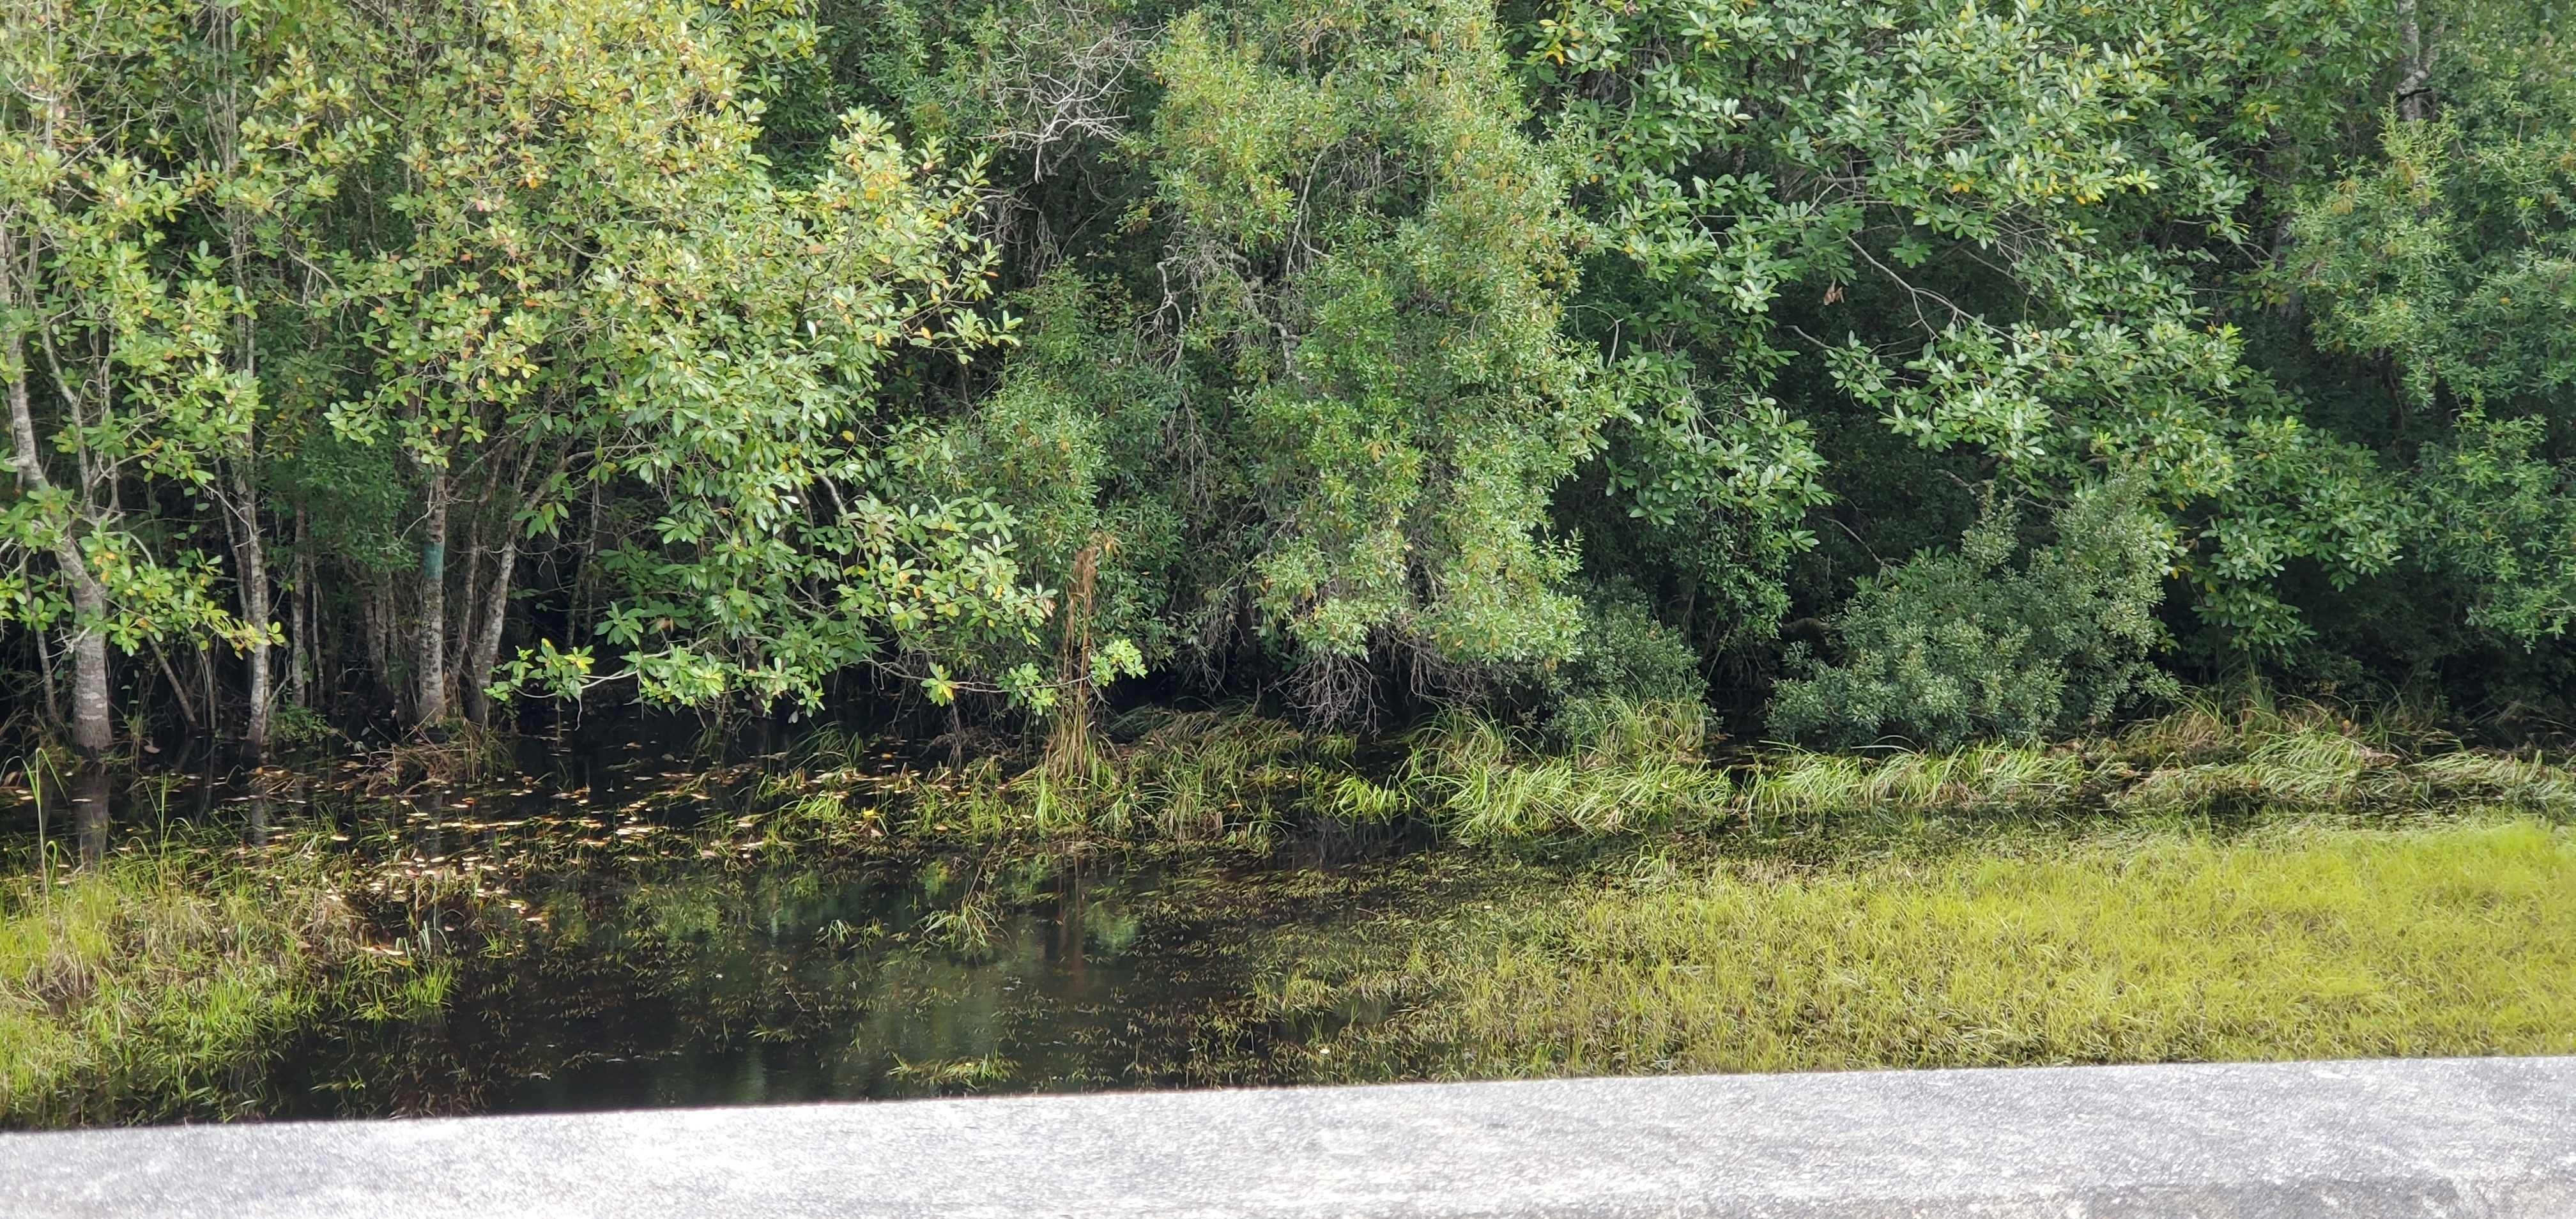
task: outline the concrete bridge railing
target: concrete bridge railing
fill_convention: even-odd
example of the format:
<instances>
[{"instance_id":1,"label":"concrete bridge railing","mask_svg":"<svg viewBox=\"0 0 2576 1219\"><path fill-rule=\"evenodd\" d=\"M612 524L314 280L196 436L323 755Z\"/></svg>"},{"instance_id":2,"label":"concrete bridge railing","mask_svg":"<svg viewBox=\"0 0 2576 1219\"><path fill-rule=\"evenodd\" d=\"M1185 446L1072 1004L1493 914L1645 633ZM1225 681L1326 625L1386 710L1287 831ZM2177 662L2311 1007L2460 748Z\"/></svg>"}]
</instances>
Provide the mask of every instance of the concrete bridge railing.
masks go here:
<instances>
[{"instance_id":1,"label":"concrete bridge railing","mask_svg":"<svg viewBox=\"0 0 2576 1219\"><path fill-rule=\"evenodd\" d=\"M2487 1059L1697 1077L1072 1096L428 1120L164 1128L0 1136L0 1215L402 1219L438 1217L1107 1216L1796 1216L1905 1217L2576 1216L2576 1059Z\"/></svg>"}]
</instances>

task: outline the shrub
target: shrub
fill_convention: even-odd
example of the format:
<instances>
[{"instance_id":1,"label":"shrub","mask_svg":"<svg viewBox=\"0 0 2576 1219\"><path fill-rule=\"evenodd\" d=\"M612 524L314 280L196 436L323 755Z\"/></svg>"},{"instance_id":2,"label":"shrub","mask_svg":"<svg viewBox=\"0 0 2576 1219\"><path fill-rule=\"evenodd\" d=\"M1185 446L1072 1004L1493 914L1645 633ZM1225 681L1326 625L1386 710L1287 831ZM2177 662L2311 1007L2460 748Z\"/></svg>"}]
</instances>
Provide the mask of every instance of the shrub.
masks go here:
<instances>
[{"instance_id":1,"label":"shrub","mask_svg":"<svg viewBox=\"0 0 2576 1219\"><path fill-rule=\"evenodd\" d=\"M1642 606L1629 600L1608 600L1587 604L1584 628L1577 651L1556 673L1556 708L1547 721L1549 734L1561 743L1580 749L1590 748L1630 719L1636 707L1655 706L1687 710L1696 720L1705 687L1697 655L1677 630L1658 621Z\"/></svg>"},{"instance_id":2,"label":"shrub","mask_svg":"<svg viewBox=\"0 0 2576 1219\"><path fill-rule=\"evenodd\" d=\"M1783 737L1849 746L1894 734L1928 748L1949 749L1978 738L2030 739L2096 727L2143 694L2171 695L2175 684L2145 659L2166 637L2154 615L2172 546L2165 526L2144 507L2138 485L2123 479L2084 491L2052 517L2055 542L2033 550L2019 567L2010 562L2018 546L2017 507L2010 499L1994 499L1955 553L1925 553L1861 586L1838 621L1840 662L1805 662L1805 675L1780 683L1770 724Z\"/></svg>"}]
</instances>

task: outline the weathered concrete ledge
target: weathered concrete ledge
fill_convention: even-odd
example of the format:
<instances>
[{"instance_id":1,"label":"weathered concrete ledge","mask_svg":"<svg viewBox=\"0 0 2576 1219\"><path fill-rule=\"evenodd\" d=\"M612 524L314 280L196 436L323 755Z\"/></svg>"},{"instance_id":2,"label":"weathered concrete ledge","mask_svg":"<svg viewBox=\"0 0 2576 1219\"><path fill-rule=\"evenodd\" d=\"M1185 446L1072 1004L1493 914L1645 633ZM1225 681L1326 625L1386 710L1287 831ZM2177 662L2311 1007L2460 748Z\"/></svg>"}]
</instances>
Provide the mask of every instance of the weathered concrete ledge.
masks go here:
<instances>
[{"instance_id":1,"label":"weathered concrete ledge","mask_svg":"<svg viewBox=\"0 0 2576 1219\"><path fill-rule=\"evenodd\" d=\"M169 1128L0 1136L0 1212L10 1215L405 1219L454 1216L1763 1216L2576 1216L2576 1057L1855 1073L1104 1095L430 1120Z\"/></svg>"}]
</instances>

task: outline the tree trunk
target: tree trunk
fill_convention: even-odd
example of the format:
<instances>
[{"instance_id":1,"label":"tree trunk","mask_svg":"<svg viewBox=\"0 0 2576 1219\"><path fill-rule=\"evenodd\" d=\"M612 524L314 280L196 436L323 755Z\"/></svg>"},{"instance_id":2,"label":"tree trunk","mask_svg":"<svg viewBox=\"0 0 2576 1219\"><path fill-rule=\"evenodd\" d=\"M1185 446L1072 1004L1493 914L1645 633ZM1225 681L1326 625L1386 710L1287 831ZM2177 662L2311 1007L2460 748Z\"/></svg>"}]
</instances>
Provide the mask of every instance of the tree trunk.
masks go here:
<instances>
[{"instance_id":1,"label":"tree trunk","mask_svg":"<svg viewBox=\"0 0 2576 1219\"><path fill-rule=\"evenodd\" d=\"M35 631L33 636L40 664L40 672L45 701L46 724L57 727L63 722L52 651L45 631Z\"/></svg>"},{"instance_id":2,"label":"tree trunk","mask_svg":"<svg viewBox=\"0 0 2576 1219\"><path fill-rule=\"evenodd\" d=\"M502 636L506 626L509 600L517 555L514 533L505 532L497 554L494 574L486 590L481 621L474 634L474 641L463 675L466 680L465 697L470 717L478 725L488 725L492 701L486 692L497 664Z\"/></svg>"},{"instance_id":3,"label":"tree trunk","mask_svg":"<svg viewBox=\"0 0 2576 1219\"><path fill-rule=\"evenodd\" d=\"M190 695L158 644L154 643L152 647L157 662L188 725L193 737L201 725Z\"/></svg>"},{"instance_id":4,"label":"tree trunk","mask_svg":"<svg viewBox=\"0 0 2576 1219\"><path fill-rule=\"evenodd\" d=\"M466 528L466 565L456 585L457 608L455 625L449 633L449 646L444 661L445 671L458 681L459 692L470 710L472 698L463 681L476 643L476 628L479 622L477 595L484 585L486 557L484 546L485 521L492 501L491 488L488 484L479 503L483 510L469 513L471 519Z\"/></svg>"},{"instance_id":5,"label":"tree trunk","mask_svg":"<svg viewBox=\"0 0 2576 1219\"><path fill-rule=\"evenodd\" d=\"M68 588L75 615L67 648L73 662L70 735L75 748L92 760L102 757L114 744L105 640L100 628L106 609L105 591L87 568L71 523L67 521L55 540L55 559ZM11 461L24 493L49 492L53 489L43 465L29 394L23 334L12 325L7 334L8 401L12 439ZM18 305L14 281L16 250L9 234L0 230L0 313Z\"/></svg>"},{"instance_id":6,"label":"tree trunk","mask_svg":"<svg viewBox=\"0 0 2576 1219\"><path fill-rule=\"evenodd\" d=\"M195 651L196 665L203 704L205 708L205 725L210 745L221 745L224 728L221 718L220 703L211 645L201 642Z\"/></svg>"},{"instance_id":7,"label":"tree trunk","mask_svg":"<svg viewBox=\"0 0 2576 1219\"><path fill-rule=\"evenodd\" d=\"M272 708L269 630L272 605L259 512L256 423L242 434L240 450L229 459L229 496L218 493L236 558L242 614L253 635L248 650L244 745L254 760L264 760ZM229 179L238 173L239 124L236 65L238 5L213 7L213 32L225 57L219 114L213 126L221 172ZM239 304L250 301L248 218L237 202L225 205L227 267ZM235 370L256 382L257 364L255 318L246 306L234 316L235 341L232 356Z\"/></svg>"},{"instance_id":8,"label":"tree trunk","mask_svg":"<svg viewBox=\"0 0 2576 1219\"><path fill-rule=\"evenodd\" d=\"M434 731L447 714L445 549L449 511L449 471L443 466L432 468L427 493L428 502L419 589L418 685L413 717L414 725Z\"/></svg>"},{"instance_id":9,"label":"tree trunk","mask_svg":"<svg viewBox=\"0 0 2576 1219\"><path fill-rule=\"evenodd\" d=\"M310 617L308 611L312 585L312 565L307 536L305 508L299 504L295 511L295 530L294 581L289 598L292 637L289 641L289 690L292 704L300 708L310 708L311 673L318 663L318 654L313 652Z\"/></svg>"},{"instance_id":10,"label":"tree trunk","mask_svg":"<svg viewBox=\"0 0 2576 1219\"><path fill-rule=\"evenodd\" d=\"M245 470L237 467L232 488L233 503L226 507L227 523L232 527L243 617L257 633L247 652L247 701L244 743L254 759L264 759L272 710L270 650L266 634L273 608L257 508L255 484Z\"/></svg>"},{"instance_id":11,"label":"tree trunk","mask_svg":"<svg viewBox=\"0 0 2576 1219\"><path fill-rule=\"evenodd\" d=\"M403 706L403 693L394 683L392 665L392 615L389 590L369 581L359 585L359 608L363 642L369 667L379 689L394 702L397 716L407 716L407 708Z\"/></svg>"},{"instance_id":12,"label":"tree trunk","mask_svg":"<svg viewBox=\"0 0 2576 1219\"><path fill-rule=\"evenodd\" d=\"M113 737L106 642L103 633L94 627L75 632L70 646L74 662L71 733L72 745L88 759L101 759L113 746ZM75 610L87 617L103 612L103 597L84 569L83 578L75 582ZM78 564L76 554L68 561Z\"/></svg>"},{"instance_id":13,"label":"tree trunk","mask_svg":"<svg viewBox=\"0 0 2576 1219\"><path fill-rule=\"evenodd\" d=\"M93 759L81 766L75 774L71 803L73 807L80 861L86 865L94 865L103 861L110 830L112 786L106 764Z\"/></svg>"},{"instance_id":14,"label":"tree trunk","mask_svg":"<svg viewBox=\"0 0 2576 1219\"><path fill-rule=\"evenodd\" d=\"M2410 123L2422 121L2427 115L2429 92L2429 74L2435 63L2437 49L2427 45L2420 25L2417 0L2398 0L2397 7L2400 28L2402 77L2397 89L2399 111L2403 120Z\"/></svg>"}]
</instances>

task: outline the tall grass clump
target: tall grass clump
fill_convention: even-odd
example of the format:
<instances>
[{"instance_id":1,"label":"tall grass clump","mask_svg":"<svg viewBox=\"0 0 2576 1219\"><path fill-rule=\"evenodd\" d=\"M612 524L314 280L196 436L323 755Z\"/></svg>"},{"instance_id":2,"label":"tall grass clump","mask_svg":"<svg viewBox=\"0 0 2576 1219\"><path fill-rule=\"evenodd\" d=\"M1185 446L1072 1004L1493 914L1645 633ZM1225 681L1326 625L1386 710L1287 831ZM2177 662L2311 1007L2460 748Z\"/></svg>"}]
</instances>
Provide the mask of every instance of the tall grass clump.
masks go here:
<instances>
[{"instance_id":1,"label":"tall grass clump","mask_svg":"<svg viewBox=\"0 0 2576 1219\"><path fill-rule=\"evenodd\" d=\"M975 839L1082 834L1149 837L1174 843L1261 842L1306 806L1330 805L1338 782L1350 776L1355 739L1345 735L1303 733L1282 721L1237 712L1158 713L1123 745L1094 753L1080 766L1030 766L1013 772L996 756L929 772L899 772L845 799L895 811L903 827L916 835Z\"/></svg>"},{"instance_id":2,"label":"tall grass clump","mask_svg":"<svg viewBox=\"0 0 2576 1219\"><path fill-rule=\"evenodd\" d=\"M1706 730L1697 706L1667 703L1616 703L1587 741L1572 751L1552 752L1482 717L1447 716L1415 735L1401 784L1410 804L1427 818L1466 841L1560 833L1611 834L1705 823L1727 815L1731 783L1701 756Z\"/></svg>"},{"instance_id":3,"label":"tall grass clump","mask_svg":"<svg viewBox=\"0 0 2576 1219\"><path fill-rule=\"evenodd\" d=\"M1937 812L1990 812L2041 813L2066 806L2078 796L2094 770L2080 755L2038 746L1986 745L1939 753L1901 752L1878 757L1791 751L1761 759L1750 768L1742 792L1743 808L1755 823L1856 816L1905 819Z\"/></svg>"},{"instance_id":4,"label":"tall grass clump","mask_svg":"<svg viewBox=\"0 0 2576 1219\"><path fill-rule=\"evenodd\" d=\"M1363 765L1359 739L1346 734L1303 732L1283 721L1242 713L1167 713L1128 742L1076 771L1037 765L1009 774L995 758L925 775L898 775L883 790L904 805L909 828L922 835L980 837L1085 833L1138 836L1169 842L1259 842L1287 825L1319 818L1354 825L1416 815L1466 840L1565 833L1610 834L1701 824L1727 813L1731 782L1703 758L1704 729L1698 707L1663 703L1606 704L1588 739L1568 747L1535 730L1513 730L1480 716L1453 712L1393 743L1401 750L1374 766Z\"/></svg>"},{"instance_id":5,"label":"tall grass clump","mask_svg":"<svg viewBox=\"0 0 2576 1219\"><path fill-rule=\"evenodd\" d=\"M941 839L1104 835L1176 843L1260 843L1288 825L1326 821L1354 824L1415 817L1462 841L1679 832L1738 825L1753 832L1854 820L1897 826L1932 817L2094 819L2239 817L2266 811L2367 811L2505 808L2550 815L2576 812L2576 770L2532 759L2465 749L2456 738L2394 712L2361 716L2323 704L2185 699L2171 712L2112 734L2051 743L1986 742L1942 750L1815 751L1776 745L1713 756L1699 705L1686 701L1641 701L1592 697L1576 734L1565 719L1519 727L1457 709L1403 734L1367 742L1345 733L1309 731L1251 711L1143 712L1114 727L1115 740L1074 765L1016 765L998 756L940 769L867 775L843 765L809 781L803 767L846 763L859 746L835 735L803 749L784 816L770 820L771 834L837 840L899 832Z\"/></svg>"},{"instance_id":6,"label":"tall grass clump","mask_svg":"<svg viewBox=\"0 0 2576 1219\"><path fill-rule=\"evenodd\" d=\"M1343 734L1303 734L1276 720L1211 712L1166 715L1119 753L1111 775L1095 782L1105 824L1115 831L1142 827L1167 840L1188 841L1257 835L1287 818L1294 803L1326 792L1349 771L1357 740Z\"/></svg>"},{"instance_id":7,"label":"tall grass clump","mask_svg":"<svg viewBox=\"0 0 2576 1219\"><path fill-rule=\"evenodd\" d=\"M2199 697L2104 744L2136 777L2108 796L2113 811L2138 814L2282 811L2502 808L2557 816L2576 811L2576 772L2537 759L2463 748L2456 738L2396 707L2359 715L2326 704L2248 699L2231 706Z\"/></svg>"},{"instance_id":8,"label":"tall grass clump","mask_svg":"<svg viewBox=\"0 0 2576 1219\"><path fill-rule=\"evenodd\" d=\"M2249 700L2230 705L2200 696L2117 734L2048 744L1980 744L1943 751L1895 751L1871 755L1778 749L1754 755L1744 766L1737 787L1742 812L1753 825L1855 818L1902 821L1937 814L2134 818L2233 816L2280 812L2506 809L2555 815L2576 812L2576 774L2563 765L2463 748L2456 738L2395 711L2360 716L2320 703Z\"/></svg>"},{"instance_id":9,"label":"tall grass clump","mask_svg":"<svg viewBox=\"0 0 2576 1219\"><path fill-rule=\"evenodd\" d=\"M212 851L169 844L112 852L99 865L56 875L50 890L31 875L0 879L0 1126L56 1126L237 1115L261 1100L267 1059L280 1037L338 990L376 979L361 949L361 926L313 860L287 855L247 867Z\"/></svg>"}]
</instances>

